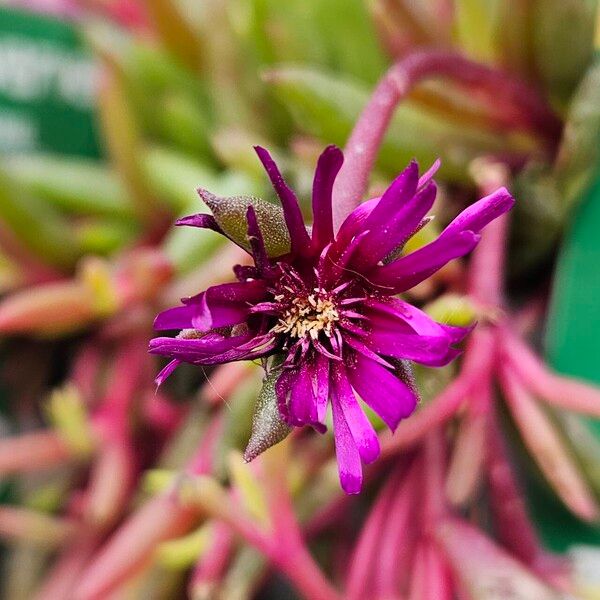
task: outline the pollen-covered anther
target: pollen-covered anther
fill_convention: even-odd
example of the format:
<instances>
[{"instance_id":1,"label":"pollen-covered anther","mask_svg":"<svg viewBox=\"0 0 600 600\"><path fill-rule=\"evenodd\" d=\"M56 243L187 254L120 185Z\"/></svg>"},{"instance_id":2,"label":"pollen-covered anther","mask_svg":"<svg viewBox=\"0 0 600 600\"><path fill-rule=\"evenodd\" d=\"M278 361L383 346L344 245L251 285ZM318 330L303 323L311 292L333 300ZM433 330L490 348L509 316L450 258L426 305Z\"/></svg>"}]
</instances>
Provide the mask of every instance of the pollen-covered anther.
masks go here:
<instances>
[{"instance_id":1,"label":"pollen-covered anther","mask_svg":"<svg viewBox=\"0 0 600 600\"><path fill-rule=\"evenodd\" d=\"M292 337L301 338L307 336L316 340L322 330L327 336L332 336L332 327L339 319L339 313L334 302L330 298L317 294L311 294L307 296L294 298L291 303L283 312L278 322L271 330L276 333L287 333Z\"/></svg>"}]
</instances>

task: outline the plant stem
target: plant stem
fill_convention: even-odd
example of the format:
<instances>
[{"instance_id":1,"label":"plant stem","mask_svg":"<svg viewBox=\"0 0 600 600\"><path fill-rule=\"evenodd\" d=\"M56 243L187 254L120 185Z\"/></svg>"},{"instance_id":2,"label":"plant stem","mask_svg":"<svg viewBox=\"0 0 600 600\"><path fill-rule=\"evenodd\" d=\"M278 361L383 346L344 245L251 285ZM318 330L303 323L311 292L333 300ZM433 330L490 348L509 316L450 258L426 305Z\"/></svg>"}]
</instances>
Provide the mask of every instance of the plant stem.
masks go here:
<instances>
[{"instance_id":1,"label":"plant stem","mask_svg":"<svg viewBox=\"0 0 600 600\"><path fill-rule=\"evenodd\" d=\"M333 193L334 227L337 231L343 220L360 202L367 187L368 177L373 167L380 145L396 107L408 94L416 84L430 77L448 77L471 90L483 91L492 98L495 105L503 105L512 118L515 125L536 131L554 147L562 125L560 121L537 92L522 82L501 71L472 61L455 53L437 50L419 50L409 54L393 65L379 82L356 124L345 147L345 161L335 183Z\"/></svg>"},{"instance_id":2,"label":"plant stem","mask_svg":"<svg viewBox=\"0 0 600 600\"><path fill-rule=\"evenodd\" d=\"M504 214L494 220L486 227L479 244L473 253L470 264L468 288L470 294L477 303L493 307L501 307L504 303L504 296L503 292L507 245L508 223L508 215ZM507 183L509 176L508 169L502 164L483 158L472 162L471 172L483 195L489 195Z\"/></svg>"}]
</instances>

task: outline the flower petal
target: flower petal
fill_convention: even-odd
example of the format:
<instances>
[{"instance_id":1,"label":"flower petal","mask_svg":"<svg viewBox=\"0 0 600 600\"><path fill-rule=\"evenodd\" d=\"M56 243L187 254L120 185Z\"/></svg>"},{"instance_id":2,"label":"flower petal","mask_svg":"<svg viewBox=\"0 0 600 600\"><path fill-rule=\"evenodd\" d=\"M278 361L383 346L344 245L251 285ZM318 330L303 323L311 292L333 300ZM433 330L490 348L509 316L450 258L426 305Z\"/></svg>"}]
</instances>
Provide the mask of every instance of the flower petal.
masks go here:
<instances>
[{"instance_id":1,"label":"flower petal","mask_svg":"<svg viewBox=\"0 0 600 600\"><path fill-rule=\"evenodd\" d=\"M451 260L461 257L472 251L480 240L480 236L470 231L464 231L454 235L445 237L441 236L429 244L384 266L376 268L369 276L369 280L376 285L387 289L391 293L400 293L409 289L428 278Z\"/></svg>"},{"instance_id":2,"label":"flower petal","mask_svg":"<svg viewBox=\"0 0 600 600\"><path fill-rule=\"evenodd\" d=\"M329 397L329 361L326 357L319 353L317 353L314 371L315 375L315 392L317 408L317 420L321 423L325 423L327 409L327 405Z\"/></svg>"},{"instance_id":3,"label":"flower petal","mask_svg":"<svg viewBox=\"0 0 600 600\"><path fill-rule=\"evenodd\" d=\"M267 173L276 192L280 199L283 208L285 221L291 238L291 249L294 254L306 254L306 252L311 246L311 241L307 232L297 198L294 193L287 185L276 164L267 150L259 146L255 146L255 150Z\"/></svg>"},{"instance_id":4,"label":"flower petal","mask_svg":"<svg viewBox=\"0 0 600 600\"><path fill-rule=\"evenodd\" d=\"M409 303L395 297L381 298L372 296L366 299L364 303L370 310L368 314L372 321L376 315L378 322L388 330L399 329L398 333L406 333L406 329L401 327L394 327L398 322L407 324L415 332L420 335L439 337L447 337L449 345L459 343L471 331L473 327L458 327L436 322L428 314Z\"/></svg>"},{"instance_id":5,"label":"flower petal","mask_svg":"<svg viewBox=\"0 0 600 600\"><path fill-rule=\"evenodd\" d=\"M342 409L337 402L332 404L333 421L335 445L339 476L342 489L348 494L359 494L362 484L362 468L360 456Z\"/></svg>"},{"instance_id":6,"label":"flower petal","mask_svg":"<svg viewBox=\"0 0 600 600\"><path fill-rule=\"evenodd\" d=\"M276 341L273 335L269 334L260 335L248 334L227 337L214 333L210 333L200 338L175 338L163 337L155 338L150 341L149 348L150 353L163 355L196 365L212 365L241 360L250 360L271 354L276 346Z\"/></svg>"},{"instance_id":7,"label":"flower petal","mask_svg":"<svg viewBox=\"0 0 600 600\"><path fill-rule=\"evenodd\" d=\"M380 416L392 431L396 429L399 422L410 415L416 407L417 398L414 392L403 382L386 369L374 361L357 353L353 365L348 368L348 375L352 386L363 400Z\"/></svg>"},{"instance_id":8,"label":"flower petal","mask_svg":"<svg viewBox=\"0 0 600 600\"><path fill-rule=\"evenodd\" d=\"M311 373L307 365L303 365L298 371L292 383L290 397L288 406L290 421L293 425L299 426L311 424L317 422L317 411L312 382Z\"/></svg>"},{"instance_id":9,"label":"flower petal","mask_svg":"<svg viewBox=\"0 0 600 600\"><path fill-rule=\"evenodd\" d=\"M156 375L155 380L157 387L160 387L162 384L173 372L181 363L181 361L177 359L172 360Z\"/></svg>"},{"instance_id":10,"label":"flower petal","mask_svg":"<svg viewBox=\"0 0 600 600\"><path fill-rule=\"evenodd\" d=\"M353 264L357 270L362 271L377 264L385 258L408 239L418 228L424 217L433 205L436 194L436 185L431 181L427 186L396 208L390 206L387 210L387 214L378 217L378 223L374 223L376 215L385 198L385 193L379 204L366 221L365 226L369 231L369 235L364 238L353 260Z\"/></svg>"},{"instance_id":11,"label":"flower petal","mask_svg":"<svg viewBox=\"0 0 600 600\"><path fill-rule=\"evenodd\" d=\"M158 314L154 322L154 329L158 331L173 330L189 329L193 328L192 320L197 310L194 305L183 305L167 309Z\"/></svg>"},{"instance_id":12,"label":"flower petal","mask_svg":"<svg viewBox=\"0 0 600 600\"><path fill-rule=\"evenodd\" d=\"M315 248L320 249L333 240L334 236L332 210L332 191L334 182L343 162L343 155L341 149L331 144L323 152L319 158L314 176L312 194L312 209L313 215L312 238Z\"/></svg>"},{"instance_id":13,"label":"flower petal","mask_svg":"<svg viewBox=\"0 0 600 600\"><path fill-rule=\"evenodd\" d=\"M367 218L377 205L381 198L375 197L362 203L351 212L341 225L336 237L336 244L344 247L352 241L353 237L364 230L364 224Z\"/></svg>"},{"instance_id":14,"label":"flower petal","mask_svg":"<svg viewBox=\"0 0 600 600\"><path fill-rule=\"evenodd\" d=\"M180 226L188 226L200 228L210 229L223 235L225 235L218 223L213 215L204 213L200 213L181 218L176 221L175 225Z\"/></svg>"},{"instance_id":15,"label":"flower petal","mask_svg":"<svg viewBox=\"0 0 600 600\"><path fill-rule=\"evenodd\" d=\"M454 359L454 354L450 352L449 340L445 337L434 337L411 334L401 334L377 329L372 331L367 341L368 346L375 352L383 355L400 359L405 359L432 366L442 366Z\"/></svg>"},{"instance_id":16,"label":"flower petal","mask_svg":"<svg viewBox=\"0 0 600 600\"><path fill-rule=\"evenodd\" d=\"M434 162L430 168L420 177L418 182L417 189L422 189L435 175L441 166L441 161L438 157Z\"/></svg>"},{"instance_id":17,"label":"flower petal","mask_svg":"<svg viewBox=\"0 0 600 600\"><path fill-rule=\"evenodd\" d=\"M214 333L209 333L199 338L184 338L158 337L150 340L149 347L149 353L170 356L188 362L195 363L202 358L220 354L249 341L253 336L249 334L227 337Z\"/></svg>"},{"instance_id":18,"label":"flower petal","mask_svg":"<svg viewBox=\"0 0 600 600\"><path fill-rule=\"evenodd\" d=\"M246 218L248 225L248 237L254 261L259 273L264 273L269 269L270 265L262 233L259 227L254 207L250 206L247 208Z\"/></svg>"},{"instance_id":19,"label":"flower petal","mask_svg":"<svg viewBox=\"0 0 600 600\"><path fill-rule=\"evenodd\" d=\"M483 198L463 211L452 221L435 241L372 272L368 277L374 284L388 288L395 293L400 293L416 285L434 273L451 260L463 256L473 250L480 238L479 233L486 225L512 208L515 202L513 198L505 188L501 188L495 192Z\"/></svg>"},{"instance_id":20,"label":"flower petal","mask_svg":"<svg viewBox=\"0 0 600 600\"><path fill-rule=\"evenodd\" d=\"M333 378L333 392L332 403L337 403L342 410L349 429L351 433L362 461L368 464L376 460L380 453L380 448L378 438L373 427L361 408L354 394L344 369L343 365L336 365L334 369Z\"/></svg>"},{"instance_id":21,"label":"flower petal","mask_svg":"<svg viewBox=\"0 0 600 600\"><path fill-rule=\"evenodd\" d=\"M184 300L185 304L194 308L194 314L192 318L192 327L200 331L206 331L213 329L237 324L245 321L249 313L250 305L260 302L265 297L266 284L260 280L229 283L211 287L204 292L192 298Z\"/></svg>"},{"instance_id":22,"label":"flower petal","mask_svg":"<svg viewBox=\"0 0 600 600\"><path fill-rule=\"evenodd\" d=\"M462 231L470 231L478 233L493 220L510 210L516 202L506 188L502 187L491 194L481 199L465 209L450 223L442 233L440 237L445 236Z\"/></svg>"}]
</instances>

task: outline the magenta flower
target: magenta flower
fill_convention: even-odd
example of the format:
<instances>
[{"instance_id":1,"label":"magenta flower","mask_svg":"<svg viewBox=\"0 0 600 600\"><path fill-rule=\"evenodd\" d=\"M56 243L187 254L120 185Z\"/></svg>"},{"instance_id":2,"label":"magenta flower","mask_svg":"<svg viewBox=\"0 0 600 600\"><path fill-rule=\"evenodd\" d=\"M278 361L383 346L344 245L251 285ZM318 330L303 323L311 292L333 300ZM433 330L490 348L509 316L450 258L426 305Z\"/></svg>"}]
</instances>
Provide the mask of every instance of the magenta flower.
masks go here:
<instances>
[{"instance_id":1,"label":"magenta flower","mask_svg":"<svg viewBox=\"0 0 600 600\"><path fill-rule=\"evenodd\" d=\"M348 216L335 235L332 218L332 186L344 159L341 150L331 145L320 156L314 178L312 199L313 221L312 231L306 228L296 196L286 184L267 150L255 148L279 197L283 209L252 198L218 198L205 191L198 191L214 215L200 214L184 218L177 224L214 229L250 251L255 266L234 266L237 282L215 286L158 315L155 324L156 330L181 330L177 337L157 337L150 342L150 352L172 358L156 379L160 383L182 362L209 366L232 361L261 359L271 379L280 418L287 427L309 425L323 433L330 403L341 484L346 493L358 493L362 480L362 462L371 463L380 452L377 434L361 407L357 395L393 430L414 411L418 398L410 373L409 360L430 366L444 366L459 354L456 346L470 330L437 323L420 310L396 296L434 274L449 261L469 253L478 243L482 227L514 206L514 200L504 187L467 208L431 243L405 256L401 252L406 241L429 220L425 218L437 194L433 179L438 163L419 178L417 162L412 162L392 183L382 196L363 203ZM242 225L223 218L224 213L244 215L247 237L238 235Z\"/></svg>"}]
</instances>

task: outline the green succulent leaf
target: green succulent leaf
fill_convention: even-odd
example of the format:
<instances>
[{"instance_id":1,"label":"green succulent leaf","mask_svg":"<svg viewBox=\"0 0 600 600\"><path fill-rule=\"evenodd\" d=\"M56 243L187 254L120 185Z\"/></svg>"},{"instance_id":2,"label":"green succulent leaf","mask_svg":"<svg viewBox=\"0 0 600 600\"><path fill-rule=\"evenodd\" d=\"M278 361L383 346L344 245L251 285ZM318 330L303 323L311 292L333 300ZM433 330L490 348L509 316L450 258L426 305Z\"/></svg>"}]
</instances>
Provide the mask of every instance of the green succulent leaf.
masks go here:
<instances>
[{"instance_id":1,"label":"green succulent leaf","mask_svg":"<svg viewBox=\"0 0 600 600\"><path fill-rule=\"evenodd\" d=\"M590 185L597 172L597 168L600 163L600 147L598 143L600 139L600 59L587 72L574 95L569 107L563 137L554 170L555 175L564 200L565 209L571 208L582 196Z\"/></svg>"},{"instance_id":2,"label":"green succulent leaf","mask_svg":"<svg viewBox=\"0 0 600 600\"><path fill-rule=\"evenodd\" d=\"M566 101L583 75L592 57L597 3L586 0L536 0L533 4L532 20L534 27L530 30L533 37L533 55L537 72L553 96L560 101Z\"/></svg>"},{"instance_id":3,"label":"green succulent leaf","mask_svg":"<svg viewBox=\"0 0 600 600\"><path fill-rule=\"evenodd\" d=\"M498 5L497 0L455 0L455 19L456 35L459 45L473 58L485 62L492 62L496 52L496 42L493 30L493 26Z\"/></svg>"},{"instance_id":4,"label":"green succulent leaf","mask_svg":"<svg viewBox=\"0 0 600 600\"><path fill-rule=\"evenodd\" d=\"M67 220L50 205L41 199L23 189L4 172L0 169L0 222L7 226L23 244L37 256L43 259L46 263L62 268L69 268L73 266L81 254L81 249Z\"/></svg>"},{"instance_id":5,"label":"green succulent leaf","mask_svg":"<svg viewBox=\"0 0 600 600\"><path fill-rule=\"evenodd\" d=\"M87 159L37 154L35 155L19 155L6 159L4 166L9 174L29 191L62 210L75 214L89 216L106 216L112 218L130 218L134 216L134 208L119 179L102 163Z\"/></svg>"}]
</instances>

